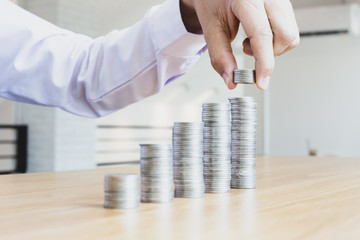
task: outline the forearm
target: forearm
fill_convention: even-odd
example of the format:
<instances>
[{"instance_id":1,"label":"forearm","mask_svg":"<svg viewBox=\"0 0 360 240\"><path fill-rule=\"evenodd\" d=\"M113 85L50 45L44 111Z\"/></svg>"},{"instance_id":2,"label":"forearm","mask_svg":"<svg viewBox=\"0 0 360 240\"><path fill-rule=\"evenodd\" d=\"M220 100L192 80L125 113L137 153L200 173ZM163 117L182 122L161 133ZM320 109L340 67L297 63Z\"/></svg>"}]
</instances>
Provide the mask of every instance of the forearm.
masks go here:
<instances>
[{"instance_id":1,"label":"forearm","mask_svg":"<svg viewBox=\"0 0 360 240\"><path fill-rule=\"evenodd\" d=\"M4 6L10 3L0 2L2 9L10 8L11 11L1 13L0 29L4 34L0 35L0 44L6 47L6 51L0 55L0 66L3 71L0 74L0 96L15 100L60 107L70 112L84 116L93 117L105 115L158 92L165 86L167 82L186 72L199 58L199 51L206 45L202 36L187 33L181 20L179 4L176 0L171 0L156 8L151 9L139 23L125 30L111 32L107 36L98 38L94 40L84 36L60 29L13 6ZM11 39L16 39L10 45Z\"/></svg>"}]
</instances>

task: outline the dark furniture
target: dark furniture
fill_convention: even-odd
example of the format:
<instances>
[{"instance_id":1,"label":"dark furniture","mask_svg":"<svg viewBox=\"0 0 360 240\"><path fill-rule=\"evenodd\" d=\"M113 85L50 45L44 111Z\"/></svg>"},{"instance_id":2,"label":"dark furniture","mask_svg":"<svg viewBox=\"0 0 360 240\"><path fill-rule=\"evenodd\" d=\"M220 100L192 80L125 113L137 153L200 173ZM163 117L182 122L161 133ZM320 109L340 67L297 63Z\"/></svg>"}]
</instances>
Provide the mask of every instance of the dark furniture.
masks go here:
<instances>
[{"instance_id":1,"label":"dark furniture","mask_svg":"<svg viewBox=\"0 0 360 240\"><path fill-rule=\"evenodd\" d=\"M25 173L27 169L27 156L28 134L28 127L25 125L0 125L0 145L8 145L10 144L15 145L15 151L12 155L0 153L0 161L8 159L13 159L15 162L15 168L12 170L2 171L0 168L0 174L21 173ZM2 134L3 130L10 130L14 131L14 138L7 138L3 136L7 134Z\"/></svg>"}]
</instances>

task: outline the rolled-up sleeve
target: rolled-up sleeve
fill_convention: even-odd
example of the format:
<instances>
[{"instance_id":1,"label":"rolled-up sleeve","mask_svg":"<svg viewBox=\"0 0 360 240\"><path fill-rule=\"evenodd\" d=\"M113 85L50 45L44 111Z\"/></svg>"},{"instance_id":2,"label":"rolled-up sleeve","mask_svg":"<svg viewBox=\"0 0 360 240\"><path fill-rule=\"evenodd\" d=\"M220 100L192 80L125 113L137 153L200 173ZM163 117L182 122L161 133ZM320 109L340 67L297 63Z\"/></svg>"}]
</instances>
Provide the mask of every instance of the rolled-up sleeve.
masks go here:
<instances>
[{"instance_id":1,"label":"rolled-up sleeve","mask_svg":"<svg viewBox=\"0 0 360 240\"><path fill-rule=\"evenodd\" d=\"M169 82L184 74L195 64L206 47L204 36L188 33L183 24L180 13L179 0L168 0L164 4L151 8L142 20L130 27L122 30L115 30L104 36L94 39L62 29L43 20L22 9L6 0L0 0L0 45L2 49L0 56L0 97L30 103L59 107L69 112L86 117L96 117L106 115L158 92Z\"/></svg>"}]
</instances>

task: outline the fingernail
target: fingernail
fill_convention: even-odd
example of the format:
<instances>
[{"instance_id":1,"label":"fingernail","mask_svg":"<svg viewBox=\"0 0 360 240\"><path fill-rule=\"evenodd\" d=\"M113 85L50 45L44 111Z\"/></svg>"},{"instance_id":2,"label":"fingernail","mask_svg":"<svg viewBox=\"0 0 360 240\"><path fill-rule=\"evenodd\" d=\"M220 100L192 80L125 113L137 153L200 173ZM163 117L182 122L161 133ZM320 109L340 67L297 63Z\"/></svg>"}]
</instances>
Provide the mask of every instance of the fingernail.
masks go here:
<instances>
[{"instance_id":1,"label":"fingernail","mask_svg":"<svg viewBox=\"0 0 360 240\"><path fill-rule=\"evenodd\" d=\"M260 80L260 87L265 90L266 88L267 90L270 80L270 76L269 76L267 77L266 77Z\"/></svg>"}]
</instances>

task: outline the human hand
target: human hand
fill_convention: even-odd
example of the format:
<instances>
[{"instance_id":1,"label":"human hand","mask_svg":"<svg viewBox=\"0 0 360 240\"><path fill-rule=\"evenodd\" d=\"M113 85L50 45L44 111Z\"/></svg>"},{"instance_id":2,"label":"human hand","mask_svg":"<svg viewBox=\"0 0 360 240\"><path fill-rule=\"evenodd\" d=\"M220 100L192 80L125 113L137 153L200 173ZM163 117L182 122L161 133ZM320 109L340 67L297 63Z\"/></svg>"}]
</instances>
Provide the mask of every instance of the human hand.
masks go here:
<instances>
[{"instance_id":1,"label":"human hand","mask_svg":"<svg viewBox=\"0 0 360 240\"><path fill-rule=\"evenodd\" d=\"M275 65L274 57L281 55L295 47L299 44L299 32L290 0L181 0L180 3L183 21L188 31L195 33L203 33L208 46L212 67L221 75L229 89L233 89L237 86L233 83L233 70L238 68L231 47L231 43L237 35L240 22L246 33L247 37L243 42L243 49L244 53L255 57L256 79L258 88L263 90L267 88Z\"/></svg>"}]
</instances>

